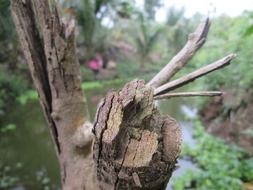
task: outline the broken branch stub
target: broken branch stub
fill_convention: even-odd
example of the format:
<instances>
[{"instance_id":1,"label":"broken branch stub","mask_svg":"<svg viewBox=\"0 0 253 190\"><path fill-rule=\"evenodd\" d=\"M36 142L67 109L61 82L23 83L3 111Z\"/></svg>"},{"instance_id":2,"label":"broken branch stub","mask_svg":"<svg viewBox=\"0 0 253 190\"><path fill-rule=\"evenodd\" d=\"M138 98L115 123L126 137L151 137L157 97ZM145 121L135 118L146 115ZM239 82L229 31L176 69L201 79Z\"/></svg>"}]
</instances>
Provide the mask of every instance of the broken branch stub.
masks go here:
<instances>
[{"instance_id":1,"label":"broken branch stub","mask_svg":"<svg viewBox=\"0 0 253 190\"><path fill-rule=\"evenodd\" d=\"M162 85L167 82L188 63L195 54L204 44L206 40L208 33L210 25L210 21L208 17L200 23L195 31L189 35L187 43L185 45L172 59L161 71L154 76L154 78L146 85L156 88Z\"/></svg>"},{"instance_id":2,"label":"broken branch stub","mask_svg":"<svg viewBox=\"0 0 253 190\"><path fill-rule=\"evenodd\" d=\"M236 54L231 54L213 63L198 69L180 78L176 79L161 86L155 89L155 93L154 91L155 96L163 94L169 91L170 91L174 90L191 82L198 78L199 78L205 75L222 68L230 64L230 63L236 56Z\"/></svg>"},{"instance_id":3,"label":"broken branch stub","mask_svg":"<svg viewBox=\"0 0 253 190\"><path fill-rule=\"evenodd\" d=\"M181 132L178 124L174 119L167 115L161 115L154 105L153 88L146 86L142 80L135 80L125 85L119 92L111 92L103 99L98 109L94 127L95 140L93 149L94 157L96 164L96 172L99 183L99 188L103 190L110 189L118 189L122 190L127 189L164 189L174 169L180 152L181 138Z\"/></svg>"}]
</instances>

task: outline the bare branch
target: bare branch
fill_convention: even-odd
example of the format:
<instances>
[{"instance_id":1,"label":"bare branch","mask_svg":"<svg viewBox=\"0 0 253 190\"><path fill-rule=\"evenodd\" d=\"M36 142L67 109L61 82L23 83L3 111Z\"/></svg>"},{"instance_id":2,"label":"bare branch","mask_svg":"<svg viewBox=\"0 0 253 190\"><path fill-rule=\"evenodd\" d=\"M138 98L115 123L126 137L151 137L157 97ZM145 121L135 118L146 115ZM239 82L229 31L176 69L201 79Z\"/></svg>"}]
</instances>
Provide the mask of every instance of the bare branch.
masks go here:
<instances>
[{"instance_id":1,"label":"bare branch","mask_svg":"<svg viewBox=\"0 0 253 190\"><path fill-rule=\"evenodd\" d=\"M157 95L173 90L189 83L200 77L205 75L211 72L226 66L230 64L230 61L237 55L233 54L231 54L213 63L203 67L195 71L180 78L173 81L167 83L155 89L154 94Z\"/></svg>"},{"instance_id":2,"label":"bare branch","mask_svg":"<svg viewBox=\"0 0 253 190\"><path fill-rule=\"evenodd\" d=\"M167 82L182 68L190 61L193 56L202 46L205 43L207 36L209 30L210 24L209 18L207 18L202 22L201 22L197 28L194 33L190 34L187 42L181 51L179 51L177 55L175 55L169 63L147 84L155 88L162 85Z\"/></svg>"},{"instance_id":3,"label":"bare branch","mask_svg":"<svg viewBox=\"0 0 253 190\"><path fill-rule=\"evenodd\" d=\"M168 99L176 97L187 97L204 96L211 96L209 97L218 96L222 96L223 94L223 92L219 91L204 91L200 92L179 92L171 93L167 93L160 95L154 96L154 99L157 100L164 99Z\"/></svg>"}]
</instances>

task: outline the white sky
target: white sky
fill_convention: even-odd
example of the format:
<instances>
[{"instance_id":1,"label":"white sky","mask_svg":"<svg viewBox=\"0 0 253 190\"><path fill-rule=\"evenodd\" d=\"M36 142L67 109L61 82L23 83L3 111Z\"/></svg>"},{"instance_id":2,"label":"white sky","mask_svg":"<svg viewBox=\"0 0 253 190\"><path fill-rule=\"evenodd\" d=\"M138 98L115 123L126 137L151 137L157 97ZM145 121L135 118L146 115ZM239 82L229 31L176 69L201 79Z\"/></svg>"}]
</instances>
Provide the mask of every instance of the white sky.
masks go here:
<instances>
[{"instance_id":1,"label":"white sky","mask_svg":"<svg viewBox=\"0 0 253 190\"><path fill-rule=\"evenodd\" d=\"M210 14L213 16L217 16L224 13L230 16L236 16L240 14L245 10L249 10L253 11L253 0L163 0L164 4L164 5L158 12L156 16L156 20L159 21L164 21L166 17L166 9L171 6L174 6L179 8L181 7L185 7L185 17L189 17L193 15L198 12L199 12L206 15ZM136 0L137 4L141 6L143 4L143 0Z\"/></svg>"}]
</instances>

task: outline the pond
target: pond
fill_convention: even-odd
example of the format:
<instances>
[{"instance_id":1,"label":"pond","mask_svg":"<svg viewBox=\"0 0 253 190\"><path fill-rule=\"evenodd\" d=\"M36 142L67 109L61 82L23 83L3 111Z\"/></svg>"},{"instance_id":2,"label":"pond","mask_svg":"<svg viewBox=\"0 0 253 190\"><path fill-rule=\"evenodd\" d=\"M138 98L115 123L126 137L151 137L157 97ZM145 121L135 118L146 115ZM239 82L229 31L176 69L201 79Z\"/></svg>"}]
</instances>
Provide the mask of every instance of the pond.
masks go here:
<instances>
[{"instance_id":1,"label":"pond","mask_svg":"<svg viewBox=\"0 0 253 190\"><path fill-rule=\"evenodd\" d=\"M60 182L59 169L50 135L39 104L37 100L29 101L24 105L17 105L12 107L5 116L4 121L0 121L1 127L12 123L16 126L15 130L0 134L0 184L3 183L15 184L16 188L8 188L14 190L33 190L60 189ZM192 127L192 123L183 118L188 117L194 117L196 113L196 109L192 106L194 100L188 98L187 101L181 97L169 100L165 100L156 103L162 112L170 115L179 121L183 132L183 139L187 144L194 145L194 140L191 135ZM85 91L91 116L93 118L99 101L105 94L108 90L117 89L123 85L119 84L115 85L107 85L102 88L98 88ZM180 168L174 172L173 176L181 175L184 171L190 168L194 168L194 165L190 162L186 160L179 160ZM10 176L3 180L3 176ZM170 185L168 185L167 189L171 189Z\"/></svg>"}]
</instances>

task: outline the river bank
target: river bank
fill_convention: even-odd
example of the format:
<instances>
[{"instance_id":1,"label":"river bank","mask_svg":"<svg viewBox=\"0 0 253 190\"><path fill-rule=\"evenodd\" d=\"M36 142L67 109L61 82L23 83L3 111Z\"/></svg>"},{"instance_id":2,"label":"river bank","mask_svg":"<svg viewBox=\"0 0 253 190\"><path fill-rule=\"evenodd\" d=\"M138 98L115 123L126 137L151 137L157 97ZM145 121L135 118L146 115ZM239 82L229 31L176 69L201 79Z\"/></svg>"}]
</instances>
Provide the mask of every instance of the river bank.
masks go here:
<instances>
[{"instance_id":1,"label":"river bank","mask_svg":"<svg viewBox=\"0 0 253 190\"><path fill-rule=\"evenodd\" d=\"M228 105L229 98L219 99L212 99L201 112L202 120L206 122L204 126L197 118L198 113L195 98L176 98L159 102L157 104L162 113L171 115L179 122L182 129L183 137L183 149L182 156L179 160L179 169L174 172L173 177L167 188L176 190L185 189L184 187L206 187L210 186L210 180L212 185L213 181L219 181L220 185L226 186L224 179L230 180L237 185L233 187L242 187L245 181L241 181L242 173L241 167L246 168L243 173L247 172L247 166L237 150L226 145L222 140L218 140L205 132L204 127L210 132L223 138L220 133L215 133L211 125L218 126L214 124L220 122L223 117L227 119L228 113L238 113L232 116L238 119L242 112L249 118L252 107L252 103L246 106L240 101L236 104L240 107L234 106L232 110L223 110L221 105ZM59 169L47 126L39 105L36 92L34 90L25 92L19 100L21 103L15 103L7 112L5 118L1 122L1 126L11 126L8 130L1 134L0 149L0 187L4 189L11 189L14 187L21 187L25 190L41 189L45 190L48 189L57 190L60 186ZM92 119L95 114L97 105L101 98L109 91L118 89L122 87L126 81L132 79L116 80L103 82L99 81L86 83L81 84L85 92ZM231 97L233 105L235 104L234 97ZM245 121L242 118L235 121ZM225 129L218 127L214 129ZM231 171L231 167L236 169ZM235 174L230 172L234 170ZM244 96L243 100L247 101ZM219 179L215 178L219 175ZM236 181L240 181L238 185ZM248 123L252 120L247 120ZM209 167L204 166L209 164Z\"/></svg>"},{"instance_id":2,"label":"river bank","mask_svg":"<svg viewBox=\"0 0 253 190\"><path fill-rule=\"evenodd\" d=\"M252 126L253 120L252 114L253 112L253 99L249 92L242 90L227 90L225 95L222 97L218 97L213 99L207 104L203 108L200 112L201 118L206 127L206 130L212 134L223 139L228 143L237 145L241 147L247 151L251 154L253 154L253 124Z\"/></svg>"},{"instance_id":3,"label":"river bank","mask_svg":"<svg viewBox=\"0 0 253 190\"><path fill-rule=\"evenodd\" d=\"M60 185L59 169L56 157L48 129L39 104L36 92L32 90L25 93L20 97L18 102L14 103L7 111L4 117L3 116L0 123L1 128L5 126L11 126L13 127L0 134L1 135L0 146L0 189L12 189L15 187L21 187L26 190L42 189L44 190L48 189L55 190L59 189ZM181 99L175 99L173 100L164 101L160 104L159 108L164 114L168 114L178 120L182 127L185 142L192 142L191 130L190 122L186 121L184 116L186 111L193 107L192 102ZM85 92L88 105L91 116L93 119L95 114L97 105L102 97L109 91L118 89L122 87L126 81L120 80L113 80L115 81L84 83L82 86ZM192 167L190 161L182 160L180 160L181 169L176 172L180 175L187 169Z\"/></svg>"}]
</instances>

